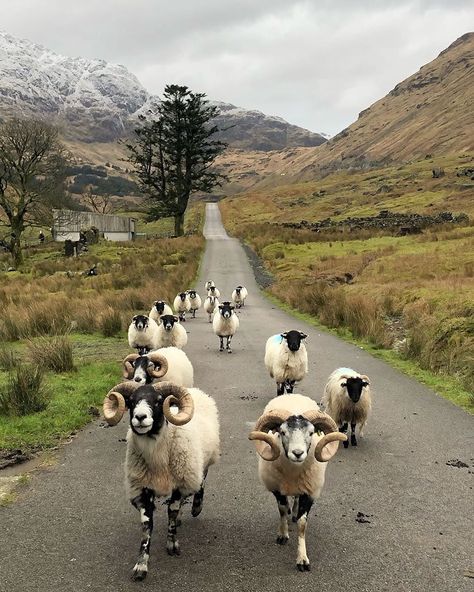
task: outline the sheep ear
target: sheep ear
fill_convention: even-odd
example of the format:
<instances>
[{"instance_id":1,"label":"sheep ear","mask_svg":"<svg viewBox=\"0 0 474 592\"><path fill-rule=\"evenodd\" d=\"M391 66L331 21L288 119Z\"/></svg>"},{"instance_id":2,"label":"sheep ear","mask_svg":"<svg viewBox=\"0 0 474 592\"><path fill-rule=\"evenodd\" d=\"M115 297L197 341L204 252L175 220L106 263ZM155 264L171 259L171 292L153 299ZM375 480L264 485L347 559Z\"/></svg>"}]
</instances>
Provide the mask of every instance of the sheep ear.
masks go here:
<instances>
[{"instance_id":1,"label":"sheep ear","mask_svg":"<svg viewBox=\"0 0 474 592\"><path fill-rule=\"evenodd\" d=\"M347 387L347 382L343 382L340 384L342 385L340 386L344 388Z\"/></svg>"},{"instance_id":2,"label":"sheep ear","mask_svg":"<svg viewBox=\"0 0 474 592\"><path fill-rule=\"evenodd\" d=\"M308 335L302 332L300 332L300 335L301 339L304 339L308 337Z\"/></svg>"},{"instance_id":3,"label":"sheep ear","mask_svg":"<svg viewBox=\"0 0 474 592\"><path fill-rule=\"evenodd\" d=\"M173 316L175 322L178 322L179 321L179 317L177 316Z\"/></svg>"},{"instance_id":4,"label":"sheep ear","mask_svg":"<svg viewBox=\"0 0 474 592\"><path fill-rule=\"evenodd\" d=\"M136 321L136 320L138 316L139 315L135 315L132 319L132 321Z\"/></svg>"},{"instance_id":5,"label":"sheep ear","mask_svg":"<svg viewBox=\"0 0 474 592\"><path fill-rule=\"evenodd\" d=\"M361 375L361 378L364 384L365 383L367 383L363 385L366 386L370 385L370 381L368 377L369 376L363 375Z\"/></svg>"},{"instance_id":6,"label":"sheep ear","mask_svg":"<svg viewBox=\"0 0 474 592\"><path fill-rule=\"evenodd\" d=\"M281 333L280 336L284 339L286 339L288 334L287 332L283 332L285 333Z\"/></svg>"}]
</instances>

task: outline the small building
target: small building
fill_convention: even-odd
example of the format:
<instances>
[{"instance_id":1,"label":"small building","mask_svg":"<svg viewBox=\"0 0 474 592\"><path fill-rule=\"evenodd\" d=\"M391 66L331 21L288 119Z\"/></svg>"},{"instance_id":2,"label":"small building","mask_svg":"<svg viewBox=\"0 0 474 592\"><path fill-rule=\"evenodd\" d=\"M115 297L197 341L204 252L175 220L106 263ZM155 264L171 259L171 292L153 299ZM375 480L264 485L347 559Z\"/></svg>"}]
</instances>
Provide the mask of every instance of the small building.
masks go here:
<instances>
[{"instance_id":1,"label":"small building","mask_svg":"<svg viewBox=\"0 0 474 592\"><path fill-rule=\"evenodd\" d=\"M99 232L99 236L112 241L129 241L134 239L135 235L135 224L136 220L133 218L89 212L53 209L53 222L52 235L54 240L61 242L67 240L75 242L80 240L80 232L93 228L96 228Z\"/></svg>"}]
</instances>

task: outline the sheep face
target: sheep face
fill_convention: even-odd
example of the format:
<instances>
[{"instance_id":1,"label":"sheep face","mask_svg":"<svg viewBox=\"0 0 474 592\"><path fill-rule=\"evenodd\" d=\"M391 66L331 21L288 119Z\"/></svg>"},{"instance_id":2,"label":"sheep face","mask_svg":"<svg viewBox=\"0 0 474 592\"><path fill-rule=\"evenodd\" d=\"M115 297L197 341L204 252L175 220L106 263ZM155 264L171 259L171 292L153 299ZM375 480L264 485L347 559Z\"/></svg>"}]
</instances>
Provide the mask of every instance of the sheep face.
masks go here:
<instances>
[{"instance_id":1,"label":"sheep face","mask_svg":"<svg viewBox=\"0 0 474 592\"><path fill-rule=\"evenodd\" d=\"M163 396L155 391L152 386L145 385L138 388L126 401L130 414L130 426L133 432L139 436L154 436L158 434L164 424L163 401Z\"/></svg>"},{"instance_id":2,"label":"sheep face","mask_svg":"<svg viewBox=\"0 0 474 592\"><path fill-rule=\"evenodd\" d=\"M209 296L215 296L216 294L216 287L214 286L210 286L210 288L208 290Z\"/></svg>"},{"instance_id":3,"label":"sheep face","mask_svg":"<svg viewBox=\"0 0 474 592\"><path fill-rule=\"evenodd\" d=\"M237 294L238 295L240 296L242 288L242 286L237 286L235 289L235 290Z\"/></svg>"},{"instance_id":4,"label":"sheep face","mask_svg":"<svg viewBox=\"0 0 474 592\"><path fill-rule=\"evenodd\" d=\"M147 316L143 315L135 315L132 320L134 324L137 331L141 331L145 330L148 326L149 322L149 318Z\"/></svg>"},{"instance_id":5,"label":"sheep face","mask_svg":"<svg viewBox=\"0 0 474 592\"><path fill-rule=\"evenodd\" d=\"M295 352L299 350L301 345L302 340L308 336L301 331L290 330L292 331L286 332L281 334L281 337L287 341L287 344L290 351Z\"/></svg>"},{"instance_id":6,"label":"sheep face","mask_svg":"<svg viewBox=\"0 0 474 592\"><path fill-rule=\"evenodd\" d=\"M231 317L235 308L231 303L227 301L228 302L224 302L218 307L221 315L224 319L227 319Z\"/></svg>"},{"instance_id":7,"label":"sheep face","mask_svg":"<svg viewBox=\"0 0 474 592\"><path fill-rule=\"evenodd\" d=\"M154 369L154 363L145 356L139 356L136 360L131 362L134 371L132 380L142 385L149 384L153 381L148 371L149 368Z\"/></svg>"},{"instance_id":8,"label":"sheep face","mask_svg":"<svg viewBox=\"0 0 474 592\"><path fill-rule=\"evenodd\" d=\"M362 394L362 389L368 386L369 382L360 377L348 377L345 381L341 383L341 387L346 388L348 395L352 401L352 402L356 403L359 401Z\"/></svg>"},{"instance_id":9,"label":"sheep face","mask_svg":"<svg viewBox=\"0 0 474 592\"><path fill-rule=\"evenodd\" d=\"M179 320L177 316L171 315L163 315L160 321L166 331L170 332L173 330L174 324L178 322Z\"/></svg>"},{"instance_id":10,"label":"sheep face","mask_svg":"<svg viewBox=\"0 0 474 592\"><path fill-rule=\"evenodd\" d=\"M187 294L186 292L181 292L183 293L179 293L178 295L182 302L184 302L186 300Z\"/></svg>"},{"instance_id":11,"label":"sheep face","mask_svg":"<svg viewBox=\"0 0 474 592\"><path fill-rule=\"evenodd\" d=\"M291 416L282 424L278 430L284 452L289 461L296 464L303 463L307 456L312 442L312 437L314 433L315 429L312 423L306 419L301 415Z\"/></svg>"},{"instance_id":12,"label":"sheep face","mask_svg":"<svg viewBox=\"0 0 474 592\"><path fill-rule=\"evenodd\" d=\"M189 296L191 299L195 299L197 294L195 290L189 290L188 292Z\"/></svg>"},{"instance_id":13,"label":"sheep face","mask_svg":"<svg viewBox=\"0 0 474 592\"><path fill-rule=\"evenodd\" d=\"M164 301L155 301L154 304L154 306L158 314L162 315L164 311L165 303Z\"/></svg>"}]
</instances>

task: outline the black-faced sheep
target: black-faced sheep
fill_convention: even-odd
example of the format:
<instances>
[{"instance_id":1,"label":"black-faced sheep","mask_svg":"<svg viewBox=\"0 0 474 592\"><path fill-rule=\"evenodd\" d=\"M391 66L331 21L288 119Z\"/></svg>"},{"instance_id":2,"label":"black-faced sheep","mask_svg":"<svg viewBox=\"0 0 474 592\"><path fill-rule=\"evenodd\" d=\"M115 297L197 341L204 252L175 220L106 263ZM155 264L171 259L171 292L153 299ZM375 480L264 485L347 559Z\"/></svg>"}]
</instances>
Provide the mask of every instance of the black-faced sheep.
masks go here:
<instances>
[{"instance_id":1,"label":"black-faced sheep","mask_svg":"<svg viewBox=\"0 0 474 592\"><path fill-rule=\"evenodd\" d=\"M217 287L213 286L211 286L208 291L207 294L208 296L212 296L218 298L220 297L220 292Z\"/></svg>"},{"instance_id":2,"label":"black-faced sheep","mask_svg":"<svg viewBox=\"0 0 474 592\"><path fill-rule=\"evenodd\" d=\"M191 307L189 296L186 292L181 292L175 297L173 305L174 310L178 315L180 321L186 321L186 312L189 312Z\"/></svg>"},{"instance_id":3,"label":"black-faced sheep","mask_svg":"<svg viewBox=\"0 0 474 592\"><path fill-rule=\"evenodd\" d=\"M303 342L307 335L299 331L292 330L287 332L271 336L266 343L264 362L267 369L271 377L274 378L277 384L277 395L281 395L285 392L292 393L296 381L302 380L308 371L308 358L306 348Z\"/></svg>"},{"instance_id":4,"label":"black-faced sheep","mask_svg":"<svg viewBox=\"0 0 474 592\"><path fill-rule=\"evenodd\" d=\"M336 423L326 414L320 411L316 402L309 398L298 394L277 396L268 403L248 438L255 441L257 451L260 456L258 468L260 478L267 489L275 496L280 516L280 524L276 542L281 545L289 541L288 524L288 516L291 512L288 496L294 497L292 512L298 528L298 544L296 566L299 571L306 571L310 569L310 563L306 551L305 531L309 512L315 499L319 497L324 484L327 461L333 457L337 450L339 442L347 439L345 435L338 432Z\"/></svg>"},{"instance_id":5,"label":"black-faced sheep","mask_svg":"<svg viewBox=\"0 0 474 592\"><path fill-rule=\"evenodd\" d=\"M193 494L191 513L196 518L203 508L204 483L209 467L217 461L219 456L219 426L217 409L213 399L197 388L186 389L168 382L164 382L141 386L135 382L129 381L113 387L105 398L103 409L105 418L110 425L118 424L128 407L130 414L130 425L127 436L127 446L125 467L128 495L132 504L140 513L142 533L139 555L132 573L132 579L143 580L147 574L156 497L168 497L168 523L167 550L170 555L180 555L180 547L177 537L180 510L184 500ZM178 413L171 412L170 406L178 406Z\"/></svg>"},{"instance_id":6,"label":"black-faced sheep","mask_svg":"<svg viewBox=\"0 0 474 592\"><path fill-rule=\"evenodd\" d=\"M196 314L196 311L201 307L202 303L201 297L199 295L195 290L188 290L188 294L190 302L190 309L192 313L192 318L195 318Z\"/></svg>"},{"instance_id":7,"label":"black-faced sheep","mask_svg":"<svg viewBox=\"0 0 474 592\"><path fill-rule=\"evenodd\" d=\"M232 338L239 326L239 319L234 311L234 307L230 302L226 301L219 305L214 314L213 319L213 331L220 339L220 351L224 351L224 342L223 344L224 336L226 339L226 349L228 353L232 353L232 350L230 346Z\"/></svg>"},{"instance_id":8,"label":"black-faced sheep","mask_svg":"<svg viewBox=\"0 0 474 592\"><path fill-rule=\"evenodd\" d=\"M369 378L365 375L360 374L354 370L349 368L339 368L329 376L321 403L327 412L339 426L341 432L345 433L348 428L348 422L351 426L351 446L357 446L356 430L356 426L359 425L359 434L363 436L363 429L371 409L371 395ZM348 442L344 442L344 447L348 448Z\"/></svg>"},{"instance_id":9,"label":"black-faced sheep","mask_svg":"<svg viewBox=\"0 0 474 592\"><path fill-rule=\"evenodd\" d=\"M239 285L233 291L231 296L232 300L238 309L239 308L245 305L245 299L247 298L248 294L248 293L247 289L243 286Z\"/></svg>"},{"instance_id":10,"label":"black-faced sheep","mask_svg":"<svg viewBox=\"0 0 474 592\"><path fill-rule=\"evenodd\" d=\"M173 346L181 349L186 346L188 339L186 331L179 321L178 317L173 315L163 315L158 326L158 339L157 341L158 345L157 349L160 348Z\"/></svg>"},{"instance_id":11,"label":"black-faced sheep","mask_svg":"<svg viewBox=\"0 0 474 592\"><path fill-rule=\"evenodd\" d=\"M209 296L205 299L204 304L204 309L208 316L209 323L212 323L212 317L216 309L219 305L219 301L217 297L211 296Z\"/></svg>"},{"instance_id":12,"label":"black-faced sheep","mask_svg":"<svg viewBox=\"0 0 474 592\"><path fill-rule=\"evenodd\" d=\"M185 387L193 387L193 368L191 363L184 351L175 347L165 347L158 350L152 351L142 357L137 354L130 354L123 361L123 378L135 381L140 385L166 381Z\"/></svg>"},{"instance_id":13,"label":"black-faced sheep","mask_svg":"<svg viewBox=\"0 0 474 592\"><path fill-rule=\"evenodd\" d=\"M155 301L151 310L148 316L153 319L155 322L159 323L160 319L162 315L172 315L173 311L167 303L163 301Z\"/></svg>"},{"instance_id":14,"label":"black-faced sheep","mask_svg":"<svg viewBox=\"0 0 474 592\"><path fill-rule=\"evenodd\" d=\"M158 325L154 320L145 315L135 315L130 324L128 330L128 341L131 348L137 349L141 355L159 347Z\"/></svg>"}]
</instances>

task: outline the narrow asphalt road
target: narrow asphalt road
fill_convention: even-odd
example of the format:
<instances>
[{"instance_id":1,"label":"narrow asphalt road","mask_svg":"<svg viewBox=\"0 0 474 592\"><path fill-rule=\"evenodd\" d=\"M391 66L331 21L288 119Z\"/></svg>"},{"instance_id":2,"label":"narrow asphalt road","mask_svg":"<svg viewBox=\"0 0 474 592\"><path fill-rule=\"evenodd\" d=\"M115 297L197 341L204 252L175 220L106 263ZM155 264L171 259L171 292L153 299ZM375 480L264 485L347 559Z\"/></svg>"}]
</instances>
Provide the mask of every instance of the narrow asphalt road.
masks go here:
<instances>
[{"instance_id":1,"label":"narrow asphalt road","mask_svg":"<svg viewBox=\"0 0 474 592\"><path fill-rule=\"evenodd\" d=\"M0 591L13 592L168 590L296 591L449 592L473 591L473 580L464 575L473 568L473 507L474 457L472 417L414 381L355 347L286 315L261 296L244 252L238 241L228 237L222 227L217 205L207 205L206 234L208 241L197 289L202 293L205 280L212 279L228 299L235 284L244 284L249 290L248 304L240 313L240 330L233 340L233 355L218 352L218 341L201 311L196 319L185 322L190 337L187 352L195 367L195 384L216 398L221 417L222 459L209 473L203 511L199 518L193 520L186 505L179 534L183 553L180 558L166 556L166 510L161 504L157 509L148 579L140 584L128 579L138 551L140 535L139 515L125 499L123 481L126 421L114 428L103 428L100 422L92 424L61 452L59 463L48 471L36 473L15 504L0 510ZM276 390L263 365L264 344L269 334L294 328L308 332L309 374L296 390L319 401L328 375L338 366L352 366L372 377L375 409L358 448L341 449L328 466L325 490L310 515L306 540L313 571L301 574L295 570L295 528L291 526L289 546L280 547L275 544L279 513L273 498L258 481L256 455L246 434ZM446 464L456 458L468 464L470 468L459 468ZM358 511L367 515L367 523L356 522Z\"/></svg>"}]
</instances>

